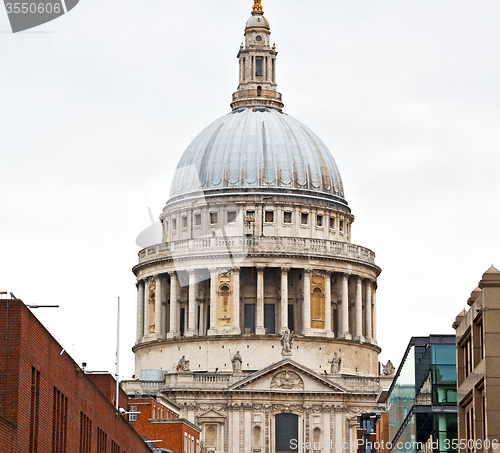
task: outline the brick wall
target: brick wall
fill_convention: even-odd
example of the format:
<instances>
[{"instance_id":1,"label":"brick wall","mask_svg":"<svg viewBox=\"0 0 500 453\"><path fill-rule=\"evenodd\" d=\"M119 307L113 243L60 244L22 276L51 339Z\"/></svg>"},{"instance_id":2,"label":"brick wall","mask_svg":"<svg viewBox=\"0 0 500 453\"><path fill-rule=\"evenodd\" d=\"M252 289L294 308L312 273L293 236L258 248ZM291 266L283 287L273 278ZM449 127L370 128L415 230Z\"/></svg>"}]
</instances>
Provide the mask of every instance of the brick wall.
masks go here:
<instances>
[{"instance_id":1,"label":"brick wall","mask_svg":"<svg viewBox=\"0 0 500 453\"><path fill-rule=\"evenodd\" d=\"M195 426L188 421L179 417L175 412L175 418L165 418L161 419L159 415L162 405L152 398L129 399L129 406L136 406L139 413L136 421L129 422L139 434L146 436L152 440L162 440L162 442L156 443L157 447L164 448L173 451L173 453L185 453L184 448L184 441L185 433L194 438L195 449L200 437L200 433L201 429ZM164 418L165 415L166 407L164 407ZM157 418L152 418L154 413ZM153 406L155 409L153 413Z\"/></svg>"},{"instance_id":2,"label":"brick wall","mask_svg":"<svg viewBox=\"0 0 500 453\"><path fill-rule=\"evenodd\" d=\"M111 451L112 442L118 445L121 453L151 453L149 449L125 418L116 414L114 407L70 357L57 342L22 302L18 300L0 300L0 332L8 334L0 337L0 407L1 415L5 417L0 420L0 439L7 439L7 443L1 442L0 453L29 453L31 444L37 443L39 453L52 451L52 445L58 445L60 451L69 453L80 452L80 445L86 436L81 431L82 421L87 420L86 425L89 430L90 451L97 452L97 432L99 428L105 435L107 451ZM6 353L8 358L6 367L5 361Z\"/></svg>"}]
</instances>

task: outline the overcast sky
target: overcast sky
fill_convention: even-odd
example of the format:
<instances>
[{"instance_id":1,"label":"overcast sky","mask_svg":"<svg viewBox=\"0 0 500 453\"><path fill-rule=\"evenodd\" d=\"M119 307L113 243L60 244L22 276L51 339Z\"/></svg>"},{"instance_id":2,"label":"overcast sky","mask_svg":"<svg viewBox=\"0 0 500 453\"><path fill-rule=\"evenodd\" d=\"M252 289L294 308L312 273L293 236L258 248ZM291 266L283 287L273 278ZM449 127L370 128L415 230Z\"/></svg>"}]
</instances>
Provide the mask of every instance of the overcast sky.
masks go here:
<instances>
[{"instance_id":1,"label":"overcast sky","mask_svg":"<svg viewBox=\"0 0 500 453\"><path fill-rule=\"evenodd\" d=\"M78 363L86 361L90 370L114 370L116 333L116 299L122 297L122 377L134 374L132 347L135 340L136 288L131 268L137 261L136 236L150 223L147 207L152 206L156 218L167 199L171 172L190 141L207 125L230 110L229 103L238 83L237 54L253 1L83 0L64 17L27 32L12 35L5 10L0 6L0 290L11 291L26 303L59 304L60 309L38 309L35 314ZM378 326L382 361L392 360L397 367L411 336L454 332L450 326L483 274L494 262L500 268L500 133L500 40L498 24L500 1L422 0L331 1L262 0L278 52L278 90L283 93L286 112L305 123L322 138L334 156L344 181L346 197L356 217L352 241L375 251L382 273L378 282Z\"/></svg>"}]
</instances>

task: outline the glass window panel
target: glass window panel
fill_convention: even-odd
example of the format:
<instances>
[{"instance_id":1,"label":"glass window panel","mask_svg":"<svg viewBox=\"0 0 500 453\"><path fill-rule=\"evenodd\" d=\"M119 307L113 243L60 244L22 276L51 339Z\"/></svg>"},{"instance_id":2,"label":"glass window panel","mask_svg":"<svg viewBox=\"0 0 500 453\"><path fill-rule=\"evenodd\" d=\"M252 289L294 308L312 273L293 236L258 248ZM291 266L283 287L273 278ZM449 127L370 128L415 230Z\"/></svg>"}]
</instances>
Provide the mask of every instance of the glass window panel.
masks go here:
<instances>
[{"instance_id":1,"label":"glass window panel","mask_svg":"<svg viewBox=\"0 0 500 453\"><path fill-rule=\"evenodd\" d=\"M432 345L432 364L439 365L456 365L456 345Z\"/></svg>"}]
</instances>

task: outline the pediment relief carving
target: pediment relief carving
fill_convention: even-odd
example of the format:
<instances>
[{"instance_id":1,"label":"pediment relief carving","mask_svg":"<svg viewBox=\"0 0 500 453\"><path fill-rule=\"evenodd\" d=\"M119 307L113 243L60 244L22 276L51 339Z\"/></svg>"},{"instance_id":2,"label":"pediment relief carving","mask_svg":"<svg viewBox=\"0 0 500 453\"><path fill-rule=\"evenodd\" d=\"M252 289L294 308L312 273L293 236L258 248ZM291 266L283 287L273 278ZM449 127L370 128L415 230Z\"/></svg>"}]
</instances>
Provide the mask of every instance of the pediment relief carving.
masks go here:
<instances>
[{"instance_id":1,"label":"pediment relief carving","mask_svg":"<svg viewBox=\"0 0 500 453\"><path fill-rule=\"evenodd\" d=\"M302 378L295 372L286 370L279 372L273 376L272 380L270 385L271 389L280 389L289 390L304 389L304 382Z\"/></svg>"}]
</instances>

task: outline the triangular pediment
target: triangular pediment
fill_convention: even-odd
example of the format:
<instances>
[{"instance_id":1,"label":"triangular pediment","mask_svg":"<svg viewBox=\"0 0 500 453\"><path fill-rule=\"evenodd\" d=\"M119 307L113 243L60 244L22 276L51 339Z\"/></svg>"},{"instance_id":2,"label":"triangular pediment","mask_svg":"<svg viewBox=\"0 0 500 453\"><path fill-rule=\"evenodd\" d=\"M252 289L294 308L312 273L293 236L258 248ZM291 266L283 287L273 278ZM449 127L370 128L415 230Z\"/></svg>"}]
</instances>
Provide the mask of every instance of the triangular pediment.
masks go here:
<instances>
[{"instance_id":1,"label":"triangular pediment","mask_svg":"<svg viewBox=\"0 0 500 453\"><path fill-rule=\"evenodd\" d=\"M232 391L258 391L281 392L326 392L344 393L347 391L337 383L325 376L323 376L296 362L290 359L286 359L259 371L232 385L229 389Z\"/></svg>"},{"instance_id":2,"label":"triangular pediment","mask_svg":"<svg viewBox=\"0 0 500 453\"><path fill-rule=\"evenodd\" d=\"M211 409L199 415L198 416L198 420L203 421L223 421L223 419L227 417L226 416L220 412L217 411L213 409Z\"/></svg>"}]
</instances>

